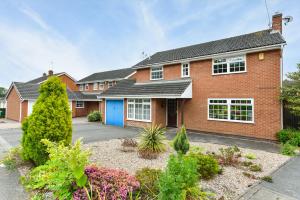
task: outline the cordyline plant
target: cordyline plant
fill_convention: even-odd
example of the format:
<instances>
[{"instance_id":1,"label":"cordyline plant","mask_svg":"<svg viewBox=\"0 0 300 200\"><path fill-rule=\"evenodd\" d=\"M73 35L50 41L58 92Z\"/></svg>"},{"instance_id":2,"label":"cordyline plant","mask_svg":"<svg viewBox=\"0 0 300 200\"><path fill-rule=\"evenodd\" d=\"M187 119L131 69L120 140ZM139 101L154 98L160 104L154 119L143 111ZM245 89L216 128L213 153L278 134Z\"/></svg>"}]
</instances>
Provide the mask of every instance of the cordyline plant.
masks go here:
<instances>
[{"instance_id":1,"label":"cordyline plant","mask_svg":"<svg viewBox=\"0 0 300 200\"><path fill-rule=\"evenodd\" d=\"M286 107L294 114L298 116L300 116L300 63L298 64L297 65L297 70L298 71L294 72L287 73L287 77L289 80L284 81L284 84L281 93L281 100L285 101L286 103Z\"/></svg>"}]
</instances>

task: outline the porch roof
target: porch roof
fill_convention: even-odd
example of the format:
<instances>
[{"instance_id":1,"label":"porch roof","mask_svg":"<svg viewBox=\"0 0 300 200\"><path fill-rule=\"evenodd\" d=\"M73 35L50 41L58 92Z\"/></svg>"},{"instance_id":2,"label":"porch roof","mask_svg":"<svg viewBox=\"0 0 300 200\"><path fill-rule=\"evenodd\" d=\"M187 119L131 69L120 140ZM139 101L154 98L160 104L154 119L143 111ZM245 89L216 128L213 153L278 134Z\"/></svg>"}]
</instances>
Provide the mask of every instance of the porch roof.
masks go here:
<instances>
[{"instance_id":1,"label":"porch roof","mask_svg":"<svg viewBox=\"0 0 300 200\"><path fill-rule=\"evenodd\" d=\"M192 98L192 83L191 79L179 79L181 80L165 81L159 81L143 83L136 83L135 80L125 80L121 81L115 86L110 88L101 94L99 95L104 98Z\"/></svg>"}]
</instances>

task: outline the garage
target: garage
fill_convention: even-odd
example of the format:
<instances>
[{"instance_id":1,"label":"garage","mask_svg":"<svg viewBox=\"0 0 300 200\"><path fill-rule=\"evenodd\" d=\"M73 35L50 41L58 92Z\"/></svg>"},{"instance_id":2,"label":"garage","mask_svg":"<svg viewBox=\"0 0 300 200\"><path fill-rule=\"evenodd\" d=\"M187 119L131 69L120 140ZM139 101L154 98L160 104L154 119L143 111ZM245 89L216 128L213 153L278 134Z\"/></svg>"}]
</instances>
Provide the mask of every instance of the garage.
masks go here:
<instances>
[{"instance_id":1,"label":"garage","mask_svg":"<svg viewBox=\"0 0 300 200\"><path fill-rule=\"evenodd\" d=\"M123 127L124 125L124 101L122 100L106 100L106 115L105 117L107 126L108 125L120 126Z\"/></svg>"}]
</instances>

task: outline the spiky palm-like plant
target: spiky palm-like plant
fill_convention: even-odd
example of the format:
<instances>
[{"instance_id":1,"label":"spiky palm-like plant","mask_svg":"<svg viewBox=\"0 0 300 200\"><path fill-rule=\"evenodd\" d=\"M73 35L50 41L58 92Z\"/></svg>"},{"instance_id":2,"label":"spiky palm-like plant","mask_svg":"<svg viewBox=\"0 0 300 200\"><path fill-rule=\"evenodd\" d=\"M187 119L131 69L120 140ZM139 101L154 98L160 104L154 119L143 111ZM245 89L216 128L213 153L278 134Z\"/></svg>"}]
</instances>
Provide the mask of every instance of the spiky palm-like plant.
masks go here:
<instances>
[{"instance_id":1,"label":"spiky palm-like plant","mask_svg":"<svg viewBox=\"0 0 300 200\"><path fill-rule=\"evenodd\" d=\"M163 141L165 138L165 129L157 125L152 125L154 126L145 127L141 133L140 140L140 142L138 146L139 153L141 157L150 159L152 158L156 158L158 154L165 151L166 147L165 143Z\"/></svg>"}]
</instances>

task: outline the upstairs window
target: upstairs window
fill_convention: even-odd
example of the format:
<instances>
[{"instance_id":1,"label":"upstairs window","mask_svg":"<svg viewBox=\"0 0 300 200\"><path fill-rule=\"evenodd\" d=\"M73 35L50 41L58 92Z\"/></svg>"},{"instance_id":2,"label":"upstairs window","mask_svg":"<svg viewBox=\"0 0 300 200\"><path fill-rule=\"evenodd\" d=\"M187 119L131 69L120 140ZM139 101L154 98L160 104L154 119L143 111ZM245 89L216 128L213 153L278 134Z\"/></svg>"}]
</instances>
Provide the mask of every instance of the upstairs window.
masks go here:
<instances>
[{"instance_id":1,"label":"upstairs window","mask_svg":"<svg viewBox=\"0 0 300 200\"><path fill-rule=\"evenodd\" d=\"M181 76L184 77L190 77L190 67L189 63L184 63L183 65L182 63L181 74L182 72Z\"/></svg>"},{"instance_id":2,"label":"upstairs window","mask_svg":"<svg viewBox=\"0 0 300 200\"><path fill-rule=\"evenodd\" d=\"M163 79L163 67L161 66L159 67L152 67L151 70L151 80L158 80Z\"/></svg>"},{"instance_id":3,"label":"upstairs window","mask_svg":"<svg viewBox=\"0 0 300 200\"><path fill-rule=\"evenodd\" d=\"M239 56L237 57L224 58L214 59L213 62L213 75L221 74L225 74L236 73L246 72L246 57L244 56Z\"/></svg>"},{"instance_id":4,"label":"upstairs window","mask_svg":"<svg viewBox=\"0 0 300 200\"><path fill-rule=\"evenodd\" d=\"M89 84L85 84L85 90L89 90Z\"/></svg>"},{"instance_id":5,"label":"upstairs window","mask_svg":"<svg viewBox=\"0 0 300 200\"><path fill-rule=\"evenodd\" d=\"M82 84L80 85L79 86L79 90L82 91L84 90L84 85Z\"/></svg>"},{"instance_id":6,"label":"upstairs window","mask_svg":"<svg viewBox=\"0 0 300 200\"><path fill-rule=\"evenodd\" d=\"M93 90L98 90L98 83L94 83L93 86Z\"/></svg>"},{"instance_id":7,"label":"upstairs window","mask_svg":"<svg viewBox=\"0 0 300 200\"><path fill-rule=\"evenodd\" d=\"M103 83L99 83L99 90L104 90L104 84Z\"/></svg>"},{"instance_id":8,"label":"upstairs window","mask_svg":"<svg viewBox=\"0 0 300 200\"><path fill-rule=\"evenodd\" d=\"M108 88L112 87L113 86L113 82L109 82L108 84Z\"/></svg>"}]
</instances>

